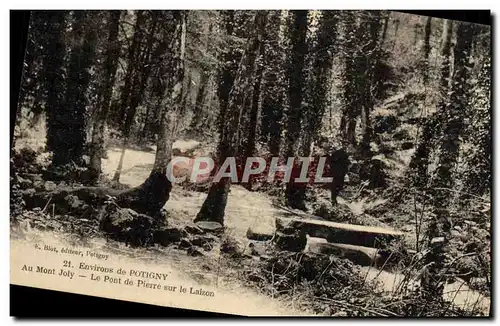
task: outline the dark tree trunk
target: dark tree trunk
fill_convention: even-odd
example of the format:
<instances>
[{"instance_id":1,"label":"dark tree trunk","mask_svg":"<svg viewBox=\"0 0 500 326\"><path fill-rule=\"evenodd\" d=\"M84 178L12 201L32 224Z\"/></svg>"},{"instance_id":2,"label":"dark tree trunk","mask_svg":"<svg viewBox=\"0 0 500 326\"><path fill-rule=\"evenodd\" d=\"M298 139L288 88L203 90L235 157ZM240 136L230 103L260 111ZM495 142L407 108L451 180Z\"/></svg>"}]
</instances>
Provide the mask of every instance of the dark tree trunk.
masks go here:
<instances>
[{"instance_id":1,"label":"dark tree trunk","mask_svg":"<svg viewBox=\"0 0 500 326\"><path fill-rule=\"evenodd\" d=\"M218 148L218 167L227 159L225 158L238 156L237 150L239 142L239 131L241 118L244 104L247 99L248 93L252 86L252 82L255 76L257 57L260 51L261 44L268 12L260 9L256 14L254 22L253 35L249 40L238 69L233 88L230 94L227 112L224 121L220 123L223 126ZM212 184L209 190L207 197L195 219L195 222L202 221L210 221L217 222L224 226L224 217L228 194L230 189L231 182L230 178L224 177L218 182Z\"/></svg>"},{"instance_id":2,"label":"dark tree trunk","mask_svg":"<svg viewBox=\"0 0 500 326\"><path fill-rule=\"evenodd\" d=\"M257 60L257 70L255 76L255 81L253 85L253 89L251 101L250 115L248 127L247 141L244 155L243 156L244 158L253 156L255 151L256 145L257 133L259 129L260 111L260 101L261 87L263 71L263 60L264 48L262 45L260 48L260 54Z\"/></svg>"},{"instance_id":3,"label":"dark tree trunk","mask_svg":"<svg viewBox=\"0 0 500 326\"><path fill-rule=\"evenodd\" d=\"M347 12L344 21L346 29L355 31L345 42L345 47L346 53L344 58L345 64L343 83L343 99L345 103L341 119L339 135L342 140L350 145L351 149L356 148L356 137L355 133L358 117L361 113L361 106L359 102L361 98L363 98L362 94L364 79L360 78L365 72L365 54L361 57L357 48L359 40L364 39L364 32L362 27L357 25L355 18L353 13Z\"/></svg>"},{"instance_id":4,"label":"dark tree trunk","mask_svg":"<svg viewBox=\"0 0 500 326\"><path fill-rule=\"evenodd\" d=\"M427 20L425 27L425 32L423 49L424 55L424 77L423 75L424 81L424 85L427 85L429 77L429 58L431 50L430 43L430 38L432 30L431 31L432 23L432 17L428 17Z\"/></svg>"},{"instance_id":5,"label":"dark tree trunk","mask_svg":"<svg viewBox=\"0 0 500 326\"><path fill-rule=\"evenodd\" d=\"M283 46L280 41L279 35L279 31L281 27L281 19L282 11L276 10L269 13L269 21L265 36L264 51L264 68L262 86L262 93L260 138L263 142L268 144L270 153L275 157L279 157L282 137L282 123L285 101L286 84L284 78L285 73L284 58L282 51Z\"/></svg>"},{"instance_id":6,"label":"dark tree trunk","mask_svg":"<svg viewBox=\"0 0 500 326\"><path fill-rule=\"evenodd\" d=\"M291 53L290 62L287 73L289 84L288 93L290 104L287 120L287 126L285 138L286 146L286 157L297 157L298 151L297 145L300 137L302 114L302 104L304 84L305 79L304 74L305 58L307 51L306 39L308 11L304 10L292 10L291 15L290 27ZM294 183L293 176L286 186L286 196L289 207L305 210L305 184L300 184ZM299 163L297 169L301 168Z\"/></svg>"},{"instance_id":7,"label":"dark tree trunk","mask_svg":"<svg viewBox=\"0 0 500 326\"><path fill-rule=\"evenodd\" d=\"M219 106L218 133L222 134L224 127L223 118L226 114L229 98L230 91L233 86L235 76L234 75L238 66L238 62L240 57L234 48L230 47L222 56L223 67L220 72L219 76L217 94L218 92ZM228 36L233 36L235 32L234 30L235 20L235 11L229 10L225 10L221 12L222 28Z\"/></svg>"},{"instance_id":8,"label":"dark tree trunk","mask_svg":"<svg viewBox=\"0 0 500 326\"><path fill-rule=\"evenodd\" d=\"M365 28L366 37L369 41L369 45L363 48L362 52L371 54L366 57L366 60L363 65L365 69L364 76L365 81L361 85L362 94L361 98L362 108L363 134L360 146L360 151L362 159L367 159L371 158L372 154L370 143L372 142L373 132L371 121L371 112L375 104L377 94L371 89L377 89L379 84L381 82L376 74L377 68L381 66L382 54L380 39L381 21L379 15L375 15L370 17ZM364 54L360 53L361 57Z\"/></svg>"},{"instance_id":9,"label":"dark tree trunk","mask_svg":"<svg viewBox=\"0 0 500 326\"><path fill-rule=\"evenodd\" d=\"M62 142L65 138L65 131L67 127L64 120L64 116L63 112L65 111L64 94L61 90L65 90L65 82L63 70L65 59L66 46L63 40L64 32L66 25L66 14L62 11L53 11L47 14L48 23L47 33L49 38L46 49L43 53L46 57L43 63L44 79L45 88L47 93L47 146L49 151L56 153L56 157L64 157L66 152L66 144Z\"/></svg>"},{"instance_id":10,"label":"dark tree trunk","mask_svg":"<svg viewBox=\"0 0 500 326\"><path fill-rule=\"evenodd\" d=\"M87 99L86 94L90 81L90 76L89 69L93 62L95 55L95 49L97 38L97 31L89 26L87 26L89 17L87 12L78 10L74 12L74 21L72 25L72 31L76 45L72 48L71 55L69 62L67 85L65 97L66 110L65 115L65 121L67 130L65 133L65 140L67 151L62 156L59 151L54 153L53 162L56 165L64 165L73 162L81 165L84 146L86 142L86 133L85 128Z\"/></svg>"}]
</instances>

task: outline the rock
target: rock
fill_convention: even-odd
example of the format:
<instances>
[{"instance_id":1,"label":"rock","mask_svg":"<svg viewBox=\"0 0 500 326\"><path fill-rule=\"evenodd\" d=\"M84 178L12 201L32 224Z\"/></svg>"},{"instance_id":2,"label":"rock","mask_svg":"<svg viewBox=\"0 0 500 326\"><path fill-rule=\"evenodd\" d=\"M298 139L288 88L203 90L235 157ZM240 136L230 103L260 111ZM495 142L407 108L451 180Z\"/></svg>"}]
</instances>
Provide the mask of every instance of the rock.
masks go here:
<instances>
[{"instance_id":1,"label":"rock","mask_svg":"<svg viewBox=\"0 0 500 326\"><path fill-rule=\"evenodd\" d=\"M197 227L201 229L201 230L213 232L219 232L224 230L224 226L221 224L217 222L207 221L199 221L195 223Z\"/></svg>"},{"instance_id":2,"label":"rock","mask_svg":"<svg viewBox=\"0 0 500 326\"><path fill-rule=\"evenodd\" d=\"M296 240L303 241L305 246L307 234L313 237L324 238L329 242L334 243L342 243L377 248L384 244L400 238L404 235L402 232L387 228L340 223L309 219L290 218L278 217L276 220L276 229L283 235L288 235L295 234Z\"/></svg>"},{"instance_id":3,"label":"rock","mask_svg":"<svg viewBox=\"0 0 500 326\"><path fill-rule=\"evenodd\" d=\"M127 208L119 208L114 205L107 205L103 211L100 225L100 229L118 241L122 241L135 246L143 246L153 244L153 235L152 228L154 221L150 216L144 215Z\"/></svg>"},{"instance_id":4,"label":"rock","mask_svg":"<svg viewBox=\"0 0 500 326\"><path fill-rule=\"evenodd\" d=\"M179 229L175 228L162 228L164 229L155 230L153 233L153 240L155 244L160 244L164 246L167 246L173 243L177 243L177 242L181 241L181 232Z\"/></svg>"},{"instance_id":5,"label":"rock","mask_svg":"<svg viewBox=\"0 0 500 326\"><path fill-rule=\"evenodd\" d=\"M430 243L432 245L436 245L443 244L445 242L445 238L443 237L436 237L432 239Z\"/></svg>"},{"instance_id":6,"label":"rock","mask_svg":"<svg viewBox=\"0 0 500 326\"><path fill-rule=\"evenodd\" d=\"M274 235L274 230L267 229L264 227L258 227L261 225L256 225L258 226L249 227L246 234L246 237L251 240L262 241L267 241L272 239Z\"/></svg>"},{"instance_id":7,"label":"rock","mask_svg":"<svg viewBox=\"0 0 500 326\"><path fill-rule=\"evenodd\" d=\"M55 183L51 181L46 181L44 185L45 190L48 191L52 191L56 189L57 187Z\"/></svg>"},{"instance_id":8,"label":"rock","mask_svg":"<svg viewBox=\"0 0 500 326\"><path fill-rule=\"evenodd\" d=\"M310 237L308 237L306 247L303 252L318 254L334 255L340 258L344 258L349 260L356 264L363 266L380 266L383 264L382 257L379 253L378 249L360 246L346 244L332 243L328 243L325 239Z\"/></svg>"}]
</instances>

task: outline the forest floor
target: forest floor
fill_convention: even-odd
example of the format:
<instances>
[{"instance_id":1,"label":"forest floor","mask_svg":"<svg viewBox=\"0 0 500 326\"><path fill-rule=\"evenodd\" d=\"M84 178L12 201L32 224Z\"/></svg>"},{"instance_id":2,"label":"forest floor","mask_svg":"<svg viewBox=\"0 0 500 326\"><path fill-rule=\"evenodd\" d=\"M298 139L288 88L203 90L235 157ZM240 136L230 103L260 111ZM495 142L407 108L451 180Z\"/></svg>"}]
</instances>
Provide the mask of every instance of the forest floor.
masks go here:
<instances>
[{"instance_id":1,"label":"forest floor","mask_svg":"<svg viewBox=\"0 0 500 326\"><path fill-rule=\"evenodd\" d=\"M302 214L276 205L276 200L264 192L250 191L238 185L233 185L229 194L225 217L225 235L213 244L213 248L200 255L187 255L186 251L174 246L145 248L131 248L117 242L96 237L86 245L104 252L113 252L147 264L165 264L175 271L176 277L188 280L193 286L215 291L231 303L221 311L219 307L208 307L208 310L249 315L322 315L345 316L398 316L412 313L408 311L413 299L401 294L400 287L417 287L418 271L411 271L411 277L406 269L380 270L374 267L355 266L341 262L335 275L330 276L336 281L345 278L341 299L333 299L321 296L316 289L308 291L306 284L300 289L294 285L292 291L280 291L276 278L282 278L281 288L291 280L287 274L278 275L271 271L272 281L263 279L269 251L263 250L260 258L245 254L251 241L247 237L247 230L273 230L276 217ZM348 223L397 228L405 232L406 242L410 243L416 239L413 231L416 226L411 217L385 221L375 218L367 213L377 207L385 205L387 200L379 197L365 199L339 198L340 205L349 211L351 219ZM169 201L164 207L168 214L168 225L181 228L191 225L206 196L204 192L188 190L181 185L174 184ZM464 281L458 279L445 285L445 299L465 311L474 310L478 313L488 315L490 298L470 288ZM131 187L138 186L148 177L154 162L154 151L143 151L127 149L120 182ZM103 163L103 173L112 176L118 164L121 151L117 148L110 148ZM276 252L271 260L276 263L297 264L303 258ZM184 150L196 144L193 140L179 140L173 146ZM22 233L23 239L37 232L28 226L16 229ZM235 247L236 255L225 255L221 253L223 245L227 247L228 243ZM385 309L392 304L401 305L396 309ZM327 267L322 266L323 272L333 264L331 259ZM25 147L29 142L18 142ZM322 197L329 197L326 192Z\"/></svg>"},{"instance_id":2,"label":"forest floor","mask_svg":"<svg viewBox=\"0 0 500 326\"><path fill-rule=\"evenodd\" d=\"M249 228L256 230L268 230L274 228L274 221L276 217L290 215L290 211L282 209L273 204L273 200L265 193L250 191L239 185L233 185L229 194L225 217L226 233L238 241L242 248L247 248L249 241L245 234ZM180 225L190 223L199 211L206 196L204 192L195 192L186 190L175 184L171 196L165 207L171 214L173 224ZM130 186L138 186L149 175L154 159L154 153L128 150L126 162L122 176L121 182ZM457 306L468 307L476 305L483 307L485 314L489 309L490 300L478 292L470 289L463 281L460 281L445 285L445 296L448 300L452 300ZM362 271L365 275L367 281L374 281L387 293L394 291L404 279L403 271L388 272L368 267L361 267ZM364 199L349 201L340 197L339 202L348 207L355 216L360 216L359 220L369 224L384 227L389 226L385 223L370 221L369 215L365 214L365 210L386 202L382 199L368 200ZM120 153L120 149L111 149L108 153L108 158L104 163L104 171L110 175L114 172L118 164ZM180 140L173 145L183 151L195 144L192 140ZM406 230L414 230L414 225L409 222L398 226ZM211 279L206 272L190 271L195 275L199 275L203 278ZM407 232L406 237L414 239L414 232ZM184 264L191 265L189 258ZM186 270L185 266L180 266L182 270ZM222 271L226 268L216 267ZM217 261L209 258L212 262Z\"/></svg>"}]
</instances>

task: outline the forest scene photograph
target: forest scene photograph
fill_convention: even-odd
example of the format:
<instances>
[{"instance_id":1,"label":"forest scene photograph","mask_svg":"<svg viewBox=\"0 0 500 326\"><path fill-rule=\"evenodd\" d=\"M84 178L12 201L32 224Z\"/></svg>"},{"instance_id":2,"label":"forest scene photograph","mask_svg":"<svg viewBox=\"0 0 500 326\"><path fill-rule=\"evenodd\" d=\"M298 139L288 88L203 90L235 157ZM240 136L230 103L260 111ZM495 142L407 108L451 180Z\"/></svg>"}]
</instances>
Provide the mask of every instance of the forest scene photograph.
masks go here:
<instances>
[{"instance_id":1,"label":"forest scene photograph","mask_svg":"<svg viewBox=\"0 0 500 326\"><path fill-rule=\"evenodd\" d=\"M491 317L492 268L491 243L491 26L383 10L32 10L10 157L10 241L31 241L52 236L90 252L99 251L153 265L169 266L198 298L192 309L204 309L203 300L217 301L221 312L255 315L358 317Z\"/></svg>"}]
</instances>

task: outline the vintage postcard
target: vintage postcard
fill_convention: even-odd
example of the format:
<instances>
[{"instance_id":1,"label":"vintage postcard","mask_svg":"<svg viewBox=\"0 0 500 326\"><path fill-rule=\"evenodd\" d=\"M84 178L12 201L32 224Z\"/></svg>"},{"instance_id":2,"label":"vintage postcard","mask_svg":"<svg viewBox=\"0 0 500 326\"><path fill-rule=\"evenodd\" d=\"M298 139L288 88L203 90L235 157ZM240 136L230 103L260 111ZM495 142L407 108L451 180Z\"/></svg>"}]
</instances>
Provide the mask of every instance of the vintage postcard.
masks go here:
<instances>
[{"instance_id":1,"label":"vintage postcard","mask_svg":"<svg viewBox=\"0 0 500 326\"><path fill-rule=\"evenodd\" d=\"M491 269L491 26L389 11L299 10L51 10L32 11L11 154L10 244L10 277L13 284L157 305L248 316L406 317L491 316Z\"/></svg>"}]
</instances>

